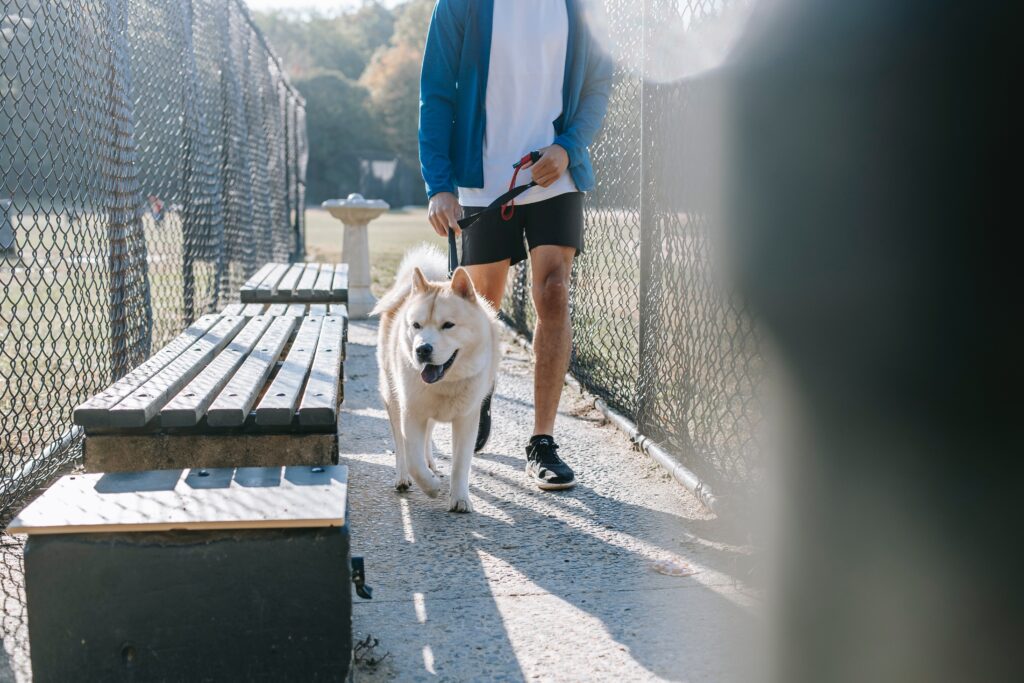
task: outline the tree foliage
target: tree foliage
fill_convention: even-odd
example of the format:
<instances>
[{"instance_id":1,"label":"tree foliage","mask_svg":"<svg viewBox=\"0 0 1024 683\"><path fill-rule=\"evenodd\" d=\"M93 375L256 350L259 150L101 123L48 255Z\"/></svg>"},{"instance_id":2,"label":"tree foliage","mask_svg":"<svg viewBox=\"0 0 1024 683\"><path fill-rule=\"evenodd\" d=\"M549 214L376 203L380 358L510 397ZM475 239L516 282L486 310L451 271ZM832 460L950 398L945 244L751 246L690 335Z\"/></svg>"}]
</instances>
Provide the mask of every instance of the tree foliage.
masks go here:
<instances>
[{"instance_id":1,"label":"tree foliage","mask_svg":"<svg viewBox=\"0 0 1024 683\"><path fill-rule=\"evenodd\" d=\"M371 93L371 103L378 117L390 146L401 158L408 159L417 159L417 141L419 77L426 34L433 5L432 0L413 0L400 7L395 20L394 31L388 45L378 49L363 74L361 81Z\"/></svg>"},{"instance_id":2,"label":"tree foliage","mask_svg":"<svg viewBox=\"0 0 1024 683\"><path fill-rule=\"evenodd\" d=\"M368 91L339 71L325 71L311 74L296 84L306 101L306 118L310 150L307 174L307 191L311 201L318 202L357 187L359 183L359 160L362 152L379 149L385 145L381 130L371 111Z\"/></svg>"},{"instance_id":3,"label":"tree foliage","mask_svg":"<svg viewBox=\"0 0 1024 683\"><path fill-rule=\"evenodd\" d=\"M307 127L310 143L308 198L312 203L347 192L359 185L359 158L397 157L406 165L416 166L419 82L422 53L434 0L410 0L390 10L377 2L366 2L358 9L332 17L314 13L276 12L256 15L256 20L280 56L293 81L307 99Z\"/></svg>"}]
</instances>

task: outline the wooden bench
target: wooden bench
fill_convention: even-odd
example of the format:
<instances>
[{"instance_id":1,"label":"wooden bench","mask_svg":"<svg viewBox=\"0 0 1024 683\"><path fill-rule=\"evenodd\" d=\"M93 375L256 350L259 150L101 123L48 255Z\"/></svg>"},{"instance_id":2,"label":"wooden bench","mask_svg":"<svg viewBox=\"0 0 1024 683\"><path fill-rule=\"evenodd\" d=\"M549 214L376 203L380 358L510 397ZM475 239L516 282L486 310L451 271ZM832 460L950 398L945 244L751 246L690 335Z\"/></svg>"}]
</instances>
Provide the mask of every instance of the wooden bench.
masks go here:
<instances>
[{"instance_id":1,"label":"wooden bench","mask_svg":"<svg viewBox=\"0 0 1024 683\"><path fill-rule=\"evenodd\" d=\"M240 298L243 303L315 303L330 302L343 303L348 301L348 265L343 263L268 263L247 280L240 290Z\"/></svg>"},{"instance_id":2,"label":"wooden bench","mask_svg":"<svg viewBox=\"0 0 1024 683\"><path fill-rule=\"evenodd\" d=\"M263 314L275 316L286 316L299 317L309 315L336 315L348 318L347 306L343 303L312 303L308 304L298 303L247 303L237 303L226 306L221 315L240 315L246 317L251 317Z\"/></svg>"},{"instance_id":3,"label":"wooden bench","mask_svg":"<svg viewBox=\"0 0 1024 683\"><path fill-rule=\"evenodd\" d=\"M7 531L30 534L23 554L33 677L38 681L250 680L345 681L352 657L352 581L363 592L360 567L351 565L347 513L347 472L344 466L169 470L129 473L70 475L60 479L14 519Z\"/></svg>"},{"instance_id":4,"label":"wooden bench","mask_svg":"<svg viewBox=\"0 0 1024 683\"><path fill-rule=\"evenodd\" d=\"M85 430L84 464L88 472L111 472L176 468L299 465L325 465L337 463L337 431L339 406L343 398L341 381L348 322L343 307L324 310L282 305L279 310L258 303L200 317L187 330L130 373L73 410L73 421Z\"/></svg>"}]
</instances>

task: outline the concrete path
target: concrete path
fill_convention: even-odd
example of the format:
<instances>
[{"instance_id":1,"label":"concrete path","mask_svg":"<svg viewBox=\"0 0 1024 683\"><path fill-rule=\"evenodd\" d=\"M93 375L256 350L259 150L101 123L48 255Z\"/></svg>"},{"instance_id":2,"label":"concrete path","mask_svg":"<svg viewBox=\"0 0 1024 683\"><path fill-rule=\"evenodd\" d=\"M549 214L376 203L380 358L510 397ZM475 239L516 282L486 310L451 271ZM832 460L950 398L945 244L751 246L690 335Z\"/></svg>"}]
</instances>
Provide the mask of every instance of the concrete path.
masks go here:
<instances>
[{"instance_id":1,"label":"concrete path","mask_svg":"<svg viewBox=\"0 0 1024 683\"><path fill-rule=\"evenodd\" d=\"M432 501L415 489L403 495L393 491L393 441L377 390L374 323L351 323L341 444L342 460L350 465L350 502L354 553L365 555L373 601L358 601L354 611L356 636L378 644L360 653L357 680L478 680L629 681L661 679L695 681L750 680L739 668L753 616L747 597L729 573L742 552L729 544L721 525L709 517L695 499L609 425L576 391L566 388L556 434L564 457L575 467L580 484L571 492L545 493L526 483L523 475L525 442L532 424L532 364L526 350L507 343L494 409L494 431L487 449L475 459L471 485L475 514L448 514L444 496ZM435 432L435 448L442 471L450 470L450 433L445 425ZM696 570L690 577L669 576L657 571L666 566Z\"/></svg>"}]
</instances>

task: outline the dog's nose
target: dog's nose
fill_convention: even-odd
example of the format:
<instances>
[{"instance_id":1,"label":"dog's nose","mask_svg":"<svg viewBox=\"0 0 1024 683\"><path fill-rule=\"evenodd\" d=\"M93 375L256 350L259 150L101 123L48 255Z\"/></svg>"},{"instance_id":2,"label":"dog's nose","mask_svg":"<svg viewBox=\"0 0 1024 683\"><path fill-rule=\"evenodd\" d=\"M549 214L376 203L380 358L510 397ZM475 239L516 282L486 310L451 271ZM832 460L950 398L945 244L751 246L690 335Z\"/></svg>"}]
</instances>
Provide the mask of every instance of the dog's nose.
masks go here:
<instances>
[{"instance_id":1,"label":"dog's nose","mask_svg":"<svg viewBox=\"0 0 1024 683\"><path fill-rule=\"evenodd\" d=\"M432 345L428 344L423 344L415 348L416 357L419 361L425 362L429 360L431 356L433 350Z\"/></svg>"}]
</instances>

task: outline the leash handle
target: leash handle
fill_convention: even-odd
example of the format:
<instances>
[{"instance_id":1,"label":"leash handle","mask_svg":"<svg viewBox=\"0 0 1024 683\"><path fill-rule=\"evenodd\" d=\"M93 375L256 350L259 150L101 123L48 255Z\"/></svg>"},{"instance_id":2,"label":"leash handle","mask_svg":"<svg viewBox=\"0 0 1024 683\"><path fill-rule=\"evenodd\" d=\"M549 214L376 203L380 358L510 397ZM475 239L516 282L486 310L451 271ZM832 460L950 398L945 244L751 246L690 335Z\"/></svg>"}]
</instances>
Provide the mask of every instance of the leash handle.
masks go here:
<instances>
[{"instance_id":1,"label":"leash handle","mask_svg":"<svg viewBox=\"0 0 1024 683\"><path fill-rule=\"evenodd\" d=\"M541 154L537 151L531 151L513 165L514 171L509 186L509 192L513 191L516 187L516 183L518 172L528 163L532 164L539 160ZM505 204L501 205L501 216L503 220L508 221L513 217L515 206L514 197ZM530 186L537 184L531 181Z\"/></svg>"},{"instance_id":2,"label":"leash handle","mask_svg":"<svg viewBox=\"0 0 1024 683\"><path fill-rule=\"evenodd\" d=\"M494 210L499 210L503 219L507 221L513 217L515 207L514 198L537 184L533 179L527 184L516 186L518 171L528 163L532 164L537 162L542 155L537 151L532 151L525 155L513 165L514 171L509 186L509 190L494 201L484 209L472 215L461 219L457 222L462 230L466 230L485 214ZM453 229L447 228L448 244L448 276L450 280L455 270L459 267L457 240Z\"/></svg>"},{"instance_id":3,"label":"leash handle","mask_svg":"<svg viewBox=\"0 0 1024 683\"><path fill-rule=\"evenodd\" d=\"M509 219L514 215L510 212L505 217L505 205L509 203L510 209L516 197L537 184L535 180L523 185L515 186L516 177L515 172L509 190L497 198L482 210L458 220L458 224L462 230L466 230L487 213L500 210L505 221ZM517 170L528 161L534 164L542 155L536 151L531 151L512 166Z\"/></svg>"}]
</instances>

